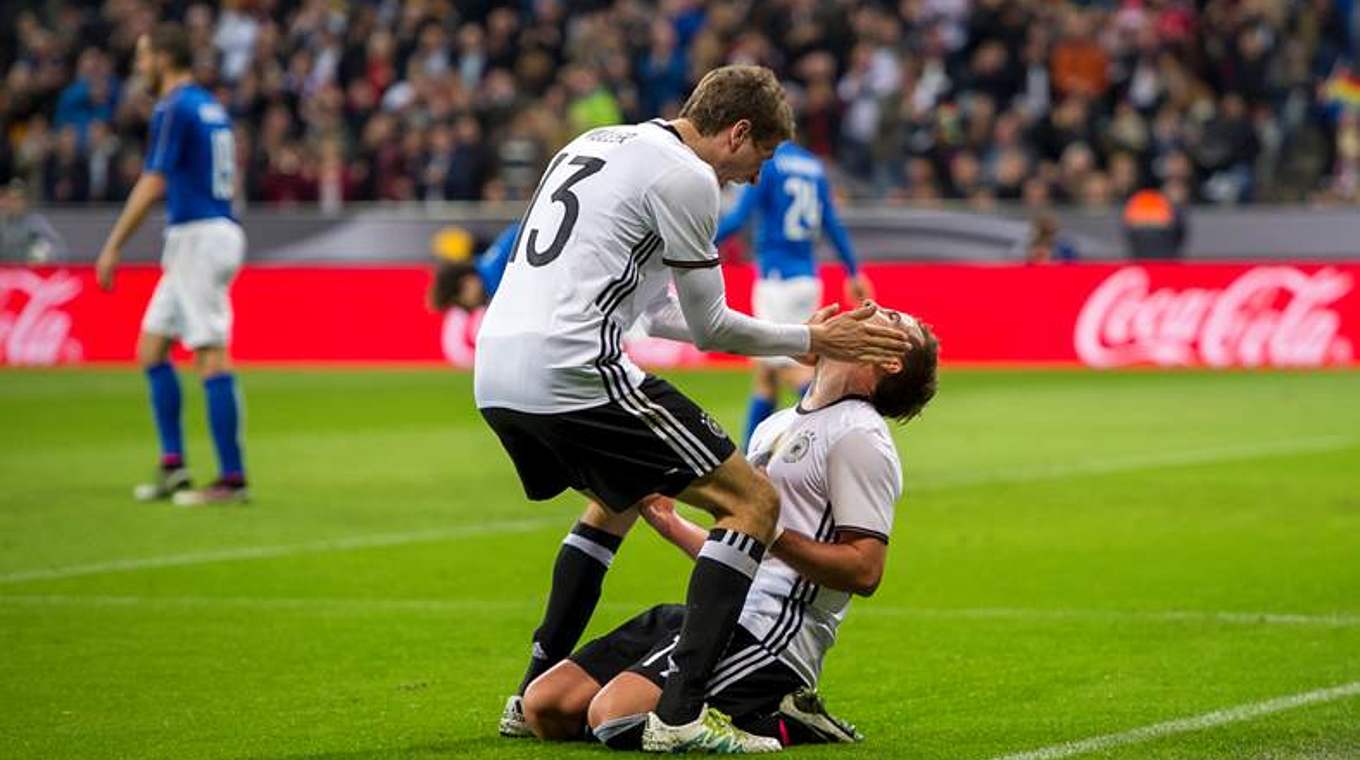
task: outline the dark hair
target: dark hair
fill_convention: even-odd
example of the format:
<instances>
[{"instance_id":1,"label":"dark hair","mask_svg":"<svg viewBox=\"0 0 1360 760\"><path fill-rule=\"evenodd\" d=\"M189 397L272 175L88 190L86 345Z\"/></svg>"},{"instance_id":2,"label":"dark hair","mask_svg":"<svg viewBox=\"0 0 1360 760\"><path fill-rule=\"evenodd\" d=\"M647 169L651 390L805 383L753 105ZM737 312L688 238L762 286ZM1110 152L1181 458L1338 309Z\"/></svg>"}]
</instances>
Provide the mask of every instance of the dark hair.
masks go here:
<instances>
[{"instance_id":1,"label":"dark hair","mask_svg":"<svg viewBox=\"0 0 1360 760\"><path fill-rule=\"evenodd\" d=\"M171 66L178 70L189 70L192 66L194 58L194 53L191 41L183 27L178 24L170 22L166 22L158 25L150 35L150 48L156 53L169 55Z\"/></svg>"},{"instance_id":2,"label":"dark hair","mask_svg":"<svg viewBox=\"0 0 1360 760\"><path fill-rule=\"evenodd\" d=\"M937 369L939 345L938 340L927 323L917 321L923 340L910 339L911 345L903 357L902 368L898 372L886 375L879 380L871 395L871 401L876 410L885 417L904 423L918 416L937 391Z\"/></svg>"},{"instance_id":3,"label":"dark hair","mask_svg":"<svg viewBox=\"0 0 1360 760\"><path fill-rule=\"evenodd\" d=\"M427 301L430 308L441 312L461 305L458 299L464 280L469 277L481 277L474 265L466 262L447 262L439 265L427 295Z\"/></svg>"},{"instance_id":4,"label":"dark hair","mask_svg":"<svg viewBox=\"0 0 1360 760\"><path fill-rule=\"evenodd\" d=\"M757 144L768 146L792 139L794 132L793 116L782 87L770 68L752 65L729 65L712 70L702 78L681 109L679 116L688 119L702 136L711 136L745 118L751 122L751 136Z\"/></svg>"}]
</instances>

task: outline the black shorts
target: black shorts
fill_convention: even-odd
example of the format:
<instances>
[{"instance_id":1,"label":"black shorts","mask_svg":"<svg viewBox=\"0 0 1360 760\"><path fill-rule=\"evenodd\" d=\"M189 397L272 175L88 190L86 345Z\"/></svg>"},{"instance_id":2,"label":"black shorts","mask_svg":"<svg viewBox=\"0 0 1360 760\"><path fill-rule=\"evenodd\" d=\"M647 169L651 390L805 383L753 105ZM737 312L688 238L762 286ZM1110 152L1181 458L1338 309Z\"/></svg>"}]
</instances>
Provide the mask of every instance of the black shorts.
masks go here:
<instances>
[{"instance_id":1,"label":"black shorts","mask_svg":"<svg viewBox=\"0 0 1360 760\"><path fill-rule=\"evenodd\" d=\"M550 414L529 413L495 407L480 409L484 417L495 432L514 463L526 494L532 500L546 500L570 488L590 492L613 511L623 511L653 492L675 497L696 479L710 473L737 449L714 419L667 382L650 375L623 403L617 400L583 410Z\"/></svg>"},{"instance_id":2,"label":"black shorts","mask_svg":"<svg viewBox=\"0 0 1360 760\"><path fill-rule=\"evenodd\" d=\"M655 606L627 621L609 633L586 644L569 658L602 686L624 671L637 673L660 687L664 687L670 654L677 640L685 615L685 606L672 604ZM767 714L776 710L783 696L807 685L792 669L773 658L762 658L763 663L749 668L726 668L728 676L711 685L707 704L741 721L743 717ZM758 645L757 639L738 624L715 672L723 672L725 659Z\"/></svg>"}]
</instances>

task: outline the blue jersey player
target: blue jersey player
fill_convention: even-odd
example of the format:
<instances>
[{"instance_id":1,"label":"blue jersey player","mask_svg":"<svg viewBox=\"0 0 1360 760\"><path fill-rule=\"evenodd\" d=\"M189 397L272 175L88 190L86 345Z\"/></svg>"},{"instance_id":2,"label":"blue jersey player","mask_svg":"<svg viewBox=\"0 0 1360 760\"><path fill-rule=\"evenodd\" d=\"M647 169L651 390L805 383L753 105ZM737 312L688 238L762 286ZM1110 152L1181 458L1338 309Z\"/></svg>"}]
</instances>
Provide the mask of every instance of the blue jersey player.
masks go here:
<instances>
[{"instance_id":1,"label":"blue jersey player","mask_svg":"<svg viewBox=\"0 0 1360 760\"><path fill-rule=\"evenodd\" d=\"M159 99L152 116L145 167L97 260L96 275L101 288L111 291L122 248L160 197L166 198L167 223L162 258L162 275L146 309L136 352L150 385L150 400L161 448L161 464L153 481L138 486L133 493L140 500L168 499L183 506L238 503L248 499L239 435L240 400L227 349L233 319L228 289L244 258L245 238L230 209L235 183L235 150L229 117L212 95L191 80L193 50L187 34L178 25L166 24L138 40L135 67ZM181 421L181 392L176 372L169 360L172 343L177 339L193 351L203 382L210 426L220 465L219 478L208 488L192 491L185 459Z\"/></svg>"},{"instance_id":2,"label":"blue jersey player","mask_svg":"<svg viewBox=\"0 0 1360 760\"><path fill-rule=\"evenodd\" d=\"M746 187L735 206L720 220L715 239L720 243L740 230L754 213L760 216L754 242L759 272L753 295L754 316L775 322L802 323L814 315L822 301L822 285L816 271L815 244L823 233L831 240L847 273L847 295L853 303L872 296L869 280L859 271L849 237L837 214L823 165L813 154L792 142L783 142L762 168L757 183ZM785 357L757 359L752 397L748 409L745 440L749 440L756 426L774 411L781 387L802 390L811 379L811 370Z\"/></svg>"}]
</instances>

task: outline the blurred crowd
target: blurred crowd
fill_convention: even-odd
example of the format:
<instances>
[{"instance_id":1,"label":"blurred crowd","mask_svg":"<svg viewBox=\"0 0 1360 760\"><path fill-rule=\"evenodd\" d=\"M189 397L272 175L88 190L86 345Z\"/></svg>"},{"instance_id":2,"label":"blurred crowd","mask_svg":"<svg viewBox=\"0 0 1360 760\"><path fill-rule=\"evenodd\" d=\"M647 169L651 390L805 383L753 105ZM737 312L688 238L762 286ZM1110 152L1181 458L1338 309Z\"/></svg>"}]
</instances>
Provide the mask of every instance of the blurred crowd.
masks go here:
<instances>
[{"instance_id":1,"label":"blurred crowd","mask_svg":"<svg viewBox=\"0 0 1360 760\"><path fill-rule=\"evenodd\" d=\"M1000 201L1106 207L1150 186L1179 204L1358 199L1360 193L1360 80L1348 71L1355 14L1350 0L904 0L889 3L864 0L592 0L225 0L215 3L162 0L7 0L0 11L0 181L18 176L41 202L106 202L124 199L141 166L152 97L131 69L135 39L163 18L184 22L200 52L194 71L235 117L241 196L249 204L318 204L335 210L348 201L517 199L528 197L547 158L570 137L596 125L673 115L698 76L725 62L772 66L789 86L802 143L829 161L846 194L893 203L964 202L983 209Z\"/></svg>"}]
</instances>

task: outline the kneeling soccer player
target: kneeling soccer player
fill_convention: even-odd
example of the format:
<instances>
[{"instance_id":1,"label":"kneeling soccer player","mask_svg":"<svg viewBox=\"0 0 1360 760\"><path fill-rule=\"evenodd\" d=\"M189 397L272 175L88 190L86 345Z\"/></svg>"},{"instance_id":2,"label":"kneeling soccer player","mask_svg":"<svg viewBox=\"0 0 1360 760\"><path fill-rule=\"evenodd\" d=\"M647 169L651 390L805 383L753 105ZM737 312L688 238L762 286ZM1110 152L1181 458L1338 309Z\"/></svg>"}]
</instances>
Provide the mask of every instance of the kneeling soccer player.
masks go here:
<instances>
[{"instance_id":1,"label":"kneeling soccer player","mask_svg":"<svg viewBox=\"0 0 1360 760\"><path fill-rule=\"evenodd\" d=\"M746 732L779 739L781 744L850 742L862 739L853 726L828 714L815 691L824 657L847 613L851 595L872 595L881 580L894 510L902 485L900 462L884 417L904 422L918 415L936 391L937 341L927 326L900 312L882 310L874 317L901 327L912 345L901 361L880 365L821 360L810 393L798 407L773 415L757 428L750 447L751 463L765 470L781 499L778 537L758 570L735 631L707 685L708 702ZM653 709L675 664L671 658L686 611L682 605L658 605L586 645L531 683L524 697L525 718L537 737L565 741L585 736L584 725L604 744L617 749L637 749L648 712ZM694 558L703 545L708 532L675 513L673 501L659 497L640 508L645 519L666 539Z\"/></svg>"}]
</instances>

